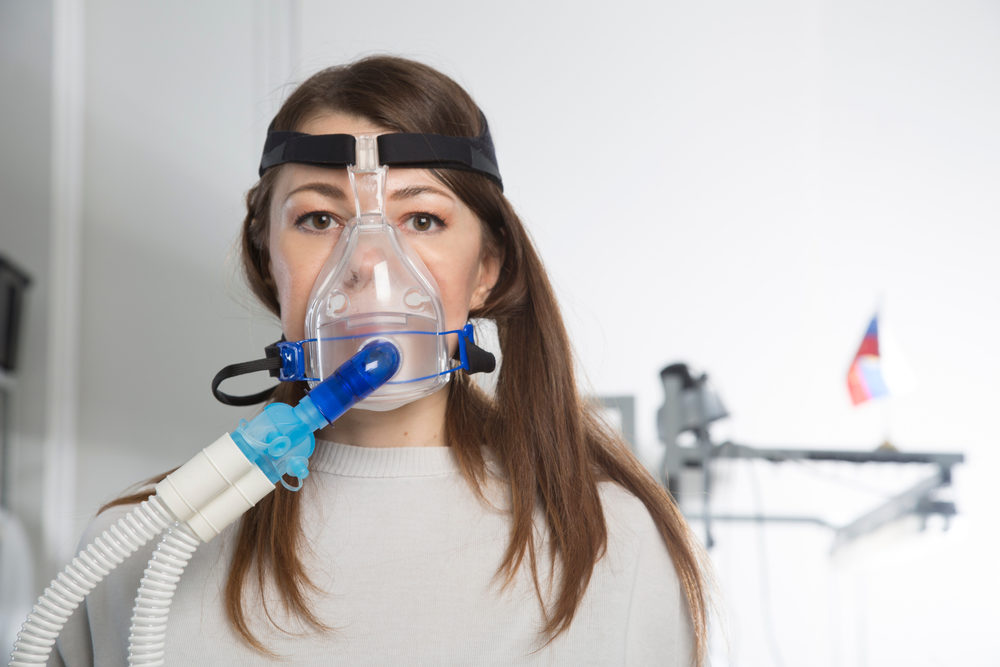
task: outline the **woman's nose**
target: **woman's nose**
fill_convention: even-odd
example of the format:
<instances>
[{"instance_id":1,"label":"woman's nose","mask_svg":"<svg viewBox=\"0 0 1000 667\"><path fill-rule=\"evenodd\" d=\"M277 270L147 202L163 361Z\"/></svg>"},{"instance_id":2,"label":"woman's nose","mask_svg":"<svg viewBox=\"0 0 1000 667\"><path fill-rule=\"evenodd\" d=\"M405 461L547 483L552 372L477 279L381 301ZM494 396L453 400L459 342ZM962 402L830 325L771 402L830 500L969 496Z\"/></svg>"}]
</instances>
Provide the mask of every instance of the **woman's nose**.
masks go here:
<instances>
[{"instance_id":1,"label":"woman's nose","mask_svg":"<svg viewBox=\"0 0 1000 667\"><path fill-rule=\"evenodd\" d=\"M353 254L349 265L349 269L344 282L346 289L357 292L367 289L374 289L379 297L388 292L388 264L384 252L377 248L357 248Z\"/></svg>"}]
</instances>

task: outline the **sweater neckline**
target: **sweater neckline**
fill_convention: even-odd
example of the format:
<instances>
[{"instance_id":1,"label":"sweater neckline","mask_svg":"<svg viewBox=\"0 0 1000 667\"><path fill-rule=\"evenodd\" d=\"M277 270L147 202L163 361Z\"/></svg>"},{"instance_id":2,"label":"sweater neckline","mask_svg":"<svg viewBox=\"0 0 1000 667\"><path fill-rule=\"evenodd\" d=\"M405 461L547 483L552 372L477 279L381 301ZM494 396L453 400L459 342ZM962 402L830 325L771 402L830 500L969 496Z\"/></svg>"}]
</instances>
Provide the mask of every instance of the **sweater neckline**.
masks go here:
<instances>
[{"instance_id":1,"label":"sweater neckline","mask_svg":"<svg viewBox=\"0 0 1000 667\"><path fill-rule=\"evenodd\" d=\"M457 472L459 468L450 447L361 447L317 439L315 450L309 461L310 470L349 477L386 478L437 476Z\"/></svg>"}]
</instances>

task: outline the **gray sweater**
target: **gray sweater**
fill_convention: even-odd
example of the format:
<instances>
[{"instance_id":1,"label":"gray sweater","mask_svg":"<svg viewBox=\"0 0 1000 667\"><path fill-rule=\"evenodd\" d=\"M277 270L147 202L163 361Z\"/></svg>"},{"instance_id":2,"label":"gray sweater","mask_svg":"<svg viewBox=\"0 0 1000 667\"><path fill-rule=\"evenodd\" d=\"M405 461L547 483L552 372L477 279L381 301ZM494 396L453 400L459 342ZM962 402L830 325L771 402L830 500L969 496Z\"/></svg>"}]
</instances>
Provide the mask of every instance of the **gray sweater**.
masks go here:
<instances>
[{"instance_id":1,"label":"gray sweater","mask_svg":"<svg viewBox=\"0 0 1000 667\"><path fill-rule=\"evenodd\" d=\"M496 574L509 539L508 491L492 476L483 502L463 478L449 448L366 448L320 442L310 462L311 474L303 490L304 554L308 572L319 589L312 595L313 611L333 629L324 633L307 627L284 611L275 590L266 587L267 611L260 605L254 588L245 597L250 628L278 658L261 655L236 634L225 617L222 598L234 535L233 526L194 554L174 597L167 630L166 665L502 665L689 665L692 640L686 605L670 557L646 509L634 496L609 481L600 487L609 533L608 551L599 561L570 628L547 645L539 634L543 618L526 562L509 587ZM155 544L150 544L128 559L91 593L63 631L50 664L72 667L125 665L134 594ZM95 518L82 541L88 543L131 508L114 508ZM541 523L536 523L542 554L548 553ZM546 555L538 559L544 582L549 580ZM268 612L282 630L267 621Z\"/></svg>"}]
</instances>

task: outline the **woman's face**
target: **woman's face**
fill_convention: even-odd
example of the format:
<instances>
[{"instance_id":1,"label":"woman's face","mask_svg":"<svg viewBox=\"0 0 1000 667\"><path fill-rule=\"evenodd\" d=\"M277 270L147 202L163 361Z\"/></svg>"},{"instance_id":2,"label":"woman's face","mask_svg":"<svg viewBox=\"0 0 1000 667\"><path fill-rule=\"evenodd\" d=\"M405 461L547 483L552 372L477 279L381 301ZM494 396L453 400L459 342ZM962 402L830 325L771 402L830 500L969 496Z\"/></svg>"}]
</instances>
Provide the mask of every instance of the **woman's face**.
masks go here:
<instances>
[{"instance_id":1,"label":"woman's face","mask_svg":"<svg viewBox=\"0 0 1000 667\"><path fill-rule=\"evenodd\" d=\"M467 321L469 311L482 305L497 278L499 261L483 251L483 226L473 212L449 189L434 178L427 170L390 168L387 175L385 197L385 215L420 257L439 287L448 330L461 328ZM281 324L286 339L294 341L304 339L305 316L311 291L317 276L340 237L346 222L355 215L354 198L346 170L290 163L282 165L275 184L270 210L269 245L272 271L281 308ZM381 134L389 131L361 118L341 113L324 113L313 118L296 129L307 134Z\"/></svg>"}]
</instances>

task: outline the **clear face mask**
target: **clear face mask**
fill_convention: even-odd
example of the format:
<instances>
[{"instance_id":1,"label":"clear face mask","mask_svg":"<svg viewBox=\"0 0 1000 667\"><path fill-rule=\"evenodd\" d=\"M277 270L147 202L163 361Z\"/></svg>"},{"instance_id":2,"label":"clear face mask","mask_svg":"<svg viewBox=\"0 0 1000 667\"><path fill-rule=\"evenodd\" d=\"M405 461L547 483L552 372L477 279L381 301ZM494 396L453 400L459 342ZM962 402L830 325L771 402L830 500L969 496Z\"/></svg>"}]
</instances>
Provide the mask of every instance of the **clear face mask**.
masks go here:
<instances>
[{"instance_id":1,"label":"clear face mask","mask_svg":"<svg viewBox=\"0 0 1000 667\"><path fill-rule=\"evenodd\" d=\"M355 200L355 217L348 221L333 251L318 275L312 291L305 319L304 363L310 384L320 382L372 340L382 339L391 341L401 352L400 369L389 382L359 404L361 409L390 410L432 393L448 382L452 365L445 335L458 332L445 332L445 316L437 285L420 258L385 215L384 198L387 167L378 164L375 136L360 136L357 141L357 164L347 168Z\"/></svg>"},{"instance_id":2,"label":"clear face mask","mask_svg":"<svg viewBox=\"0 0 1000 667\"><path fill-rule=\"evenodd\" d=\"M268 400L274 388L242 397L221 392L220 383L231 377L264 370L283 381L305 381L314 387L373 340L388 340L401 352L399 371L386 383L355 407L378 411L392 410L441 389L455 370L473 373L494 371L496 361L492 354L476 346L472 323L457 330L445 331L445 315L438 286L421 259L385 215L385 189L388 166L458 169L479 173L502 187L488 129L483 118L483 133L476 138L423 134L390 133L377 136L317 135L269 130L259 173L285 163L302 163L347 170L354 196L355 216L349 220L313 284L305 320L306 340L277 342L266 347L266 358L226 366L212 379L212 392L219 401L231 405L249 405Z\"/></svg>"}]
</instances>

